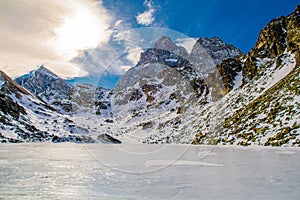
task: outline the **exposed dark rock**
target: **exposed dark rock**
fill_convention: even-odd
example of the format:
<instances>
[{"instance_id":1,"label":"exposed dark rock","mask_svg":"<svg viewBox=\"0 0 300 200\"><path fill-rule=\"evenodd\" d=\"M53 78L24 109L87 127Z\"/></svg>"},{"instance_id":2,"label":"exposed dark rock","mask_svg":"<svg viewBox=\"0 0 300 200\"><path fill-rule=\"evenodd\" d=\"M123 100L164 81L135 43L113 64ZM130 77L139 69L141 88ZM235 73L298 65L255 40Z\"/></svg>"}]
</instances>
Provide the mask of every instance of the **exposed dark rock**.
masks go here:
<instances>
[{"instance_id":1,"label":"exposed dark rock","mask_svg":"<svg viewBox=\"0 0 300 200\"><path fill-rule=\"evenodd\" d=\"M22 143L22 141L17 139L9 138L8 138L4 136L0 133L0 143Z\"/></svg>"},{"instance_id":2,"label":"exposed dark rock","mask_svg":"<svg viewBox=\"0 0 300 200\"><path fill-rule=\"evenodd\" d=\"M108 109L108 104L111 104L109 102L97 101L99 102L95 102L95 106L99 108L99 109L103 109L104 110Z\"/></svg>"},{"instance_id":3,"label":"exposed dark rock","mask_svg":"<svg viewBox=\"0 0 300 200\"><path fill-rule=\"evenodd\" d=\"M139 124L140 127L141 125L144 130L150 128L154 127L153 126L153 122L149 121Z\"/></svg>"},{"instance_id":4,"label":"exposed dark rock","mask_svg":"<svg viewBox=\"0 0 300 200\"><path fill-rule=\"evenodd\" d=\"M68 142L81 143L94 143L96 142L92 137L83 135L79 136L80 135L75 135L59 136L55 135L52 139L51 141L54 143Z\"/></svg>"},{"instance_id":5,"label":"exposed dark rock","mask_svg":"<svg viewBox=\"0 0 300 200\"><path fill-rule=\"evenodd\" d=\"M114 121L111 119L106 119L105 122L109 123L113 123Z\"/></svg>"},{"instance_id":6,"label":"exposed dark rock","mask_svg":"<svg viewBox=\"0 0 300 200\"><path fill-rule=\"evenodd\" d=\"M243 63L237 59L230 58L223 61L221 64L217 65L216 70L207 77L205 81L207 83L208 87L212 89L211 93L212 101L216 101L221 98L233 89L235 79L238 73L242 71L242 69Z\"/></svg>"},{"instance_id":7,"label":"exposed dark rock","mask_svg":"<svg viewBox=\"0 0 300 200\"><path fill-rule=\"evenodd\" d=\"M26 115L25 109L16 102L10 97L6 95L1 92L0 93L0 109L4 114L8 114L13 117L14 117L17 121L21 113L25 115Z\"/></svg>"},{"instance_id":8,"label":"exposed dark rock","mask_svg":"<svg viewBox=\"0 0 300 200\"><path fill-rule=\"evenodd\" d=\"M119 140L107 134L101 134L97 137L97 141L98 140L103 143L108 144L119 144L123 143Z\"/></svg>"},{"instance_id":9,"label":"exposed dark rock","mask_svg":"<svg viewBox=\"0 0 300 200\"><path fill-rule=\"evenodd\" d=\"M129 102L130 101L137 101L143 97L143 95L139 89L134 89L130 94Z\"/></svg>"},{"instance_id":10,"label":"exposed dark rock","mask_svg":"<svg viewBox=\"0 0 300 200\"><path fill-rule=\"evenodd\" d=\"M147 84L147 83L143 85L142 88L143 91L146 95L146 100L147 102L151 102L155 100L155 97L152 95L156 94L157 91L162 88L161 84L157 85L158 84Z\"/></svg>"},{"instance_id":11,"label":"exposed dark rock","mask_svg":"<svg viewBox=\"0 0 300 200\"><path fill-rule=\"evenodd\" d=\"M6 94L15 94L17 98L21 98L21 94L31 95L30 93L16 82L10 78L10 77L0 70L0 81L4 82L2 86L1 87L1 91Z\"/></svg>"},{"instance_id":12,"label":"exposed dark rock","mask_svg":"<svg viewBox=\"0 0 300 200\"><path fill-rule=\"evenodd\" d=\"M189 61L185 58L173 52L167 50L154 48L149 48L151 49L147 49L145 52L141 53L140 60L137 65L140 65L150 63L158 63L169 66L170 67L183 67L187 65L188 65Z\"/></svg>"}]
</instances>

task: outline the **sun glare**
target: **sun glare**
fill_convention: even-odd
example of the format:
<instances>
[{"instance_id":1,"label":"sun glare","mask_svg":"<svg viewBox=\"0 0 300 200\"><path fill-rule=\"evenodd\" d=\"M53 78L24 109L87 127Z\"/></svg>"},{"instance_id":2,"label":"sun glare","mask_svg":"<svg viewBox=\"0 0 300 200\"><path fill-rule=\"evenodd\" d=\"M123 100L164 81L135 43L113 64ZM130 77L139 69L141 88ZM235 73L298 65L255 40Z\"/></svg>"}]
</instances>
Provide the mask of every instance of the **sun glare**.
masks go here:
<instances>
[{"instance_id":1,"label":"sun glare","mask_svg":"<svg viewBox=\"0 0 300 200\"><path fill-rule=\"evenodd\" d=\"M96 47L105 37L105 24L92 8L84 5L78 5L74 7L73 12L66 16L62 25L55 30L56 36L54 43L55 49L62 55L68 59L70 59L76 56L79 50L81 50Z\"/></svg>"}]
</instances>

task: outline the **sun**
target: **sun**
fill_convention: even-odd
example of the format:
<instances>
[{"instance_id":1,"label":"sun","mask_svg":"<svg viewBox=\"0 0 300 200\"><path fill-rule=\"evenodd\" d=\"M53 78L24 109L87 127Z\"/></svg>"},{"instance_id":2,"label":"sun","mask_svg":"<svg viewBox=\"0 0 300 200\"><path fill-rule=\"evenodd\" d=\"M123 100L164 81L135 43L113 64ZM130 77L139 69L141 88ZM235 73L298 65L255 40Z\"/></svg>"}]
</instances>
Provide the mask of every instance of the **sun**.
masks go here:
<instances>
[{"instance_id":1,"label":"sun","mask_svg":"<svg viewBox=\"0 0 300 200\"><path fill-rule=\"evenodd\" d=\"M59 54L69 59L75 57L78 53L78 51L91 48L95 48L101 41L105 39L105 32L106 26L104 22L96 11L96 10L89 6L81 4L78 4L73 6L70 13L69 13L64 17L63 22L58 28L54 30L56 36L53 42L54 47Z\"/></svg>"}]
</instances>

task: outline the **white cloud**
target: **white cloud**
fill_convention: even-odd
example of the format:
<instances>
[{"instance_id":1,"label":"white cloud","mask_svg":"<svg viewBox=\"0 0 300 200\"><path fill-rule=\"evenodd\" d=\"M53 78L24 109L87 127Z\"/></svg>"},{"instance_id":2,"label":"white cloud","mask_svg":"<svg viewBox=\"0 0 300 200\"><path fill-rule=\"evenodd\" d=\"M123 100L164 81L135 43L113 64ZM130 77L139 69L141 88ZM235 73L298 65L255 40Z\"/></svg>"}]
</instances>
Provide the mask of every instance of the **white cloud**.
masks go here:
<instances>
[{"instance_id":1,"label":"white cloud","mask_svg":"<svg viewBox=\"0 0 300 200\"><path fill-rule=\"evenodd\" d=\"M175 41L177 45L183 46L187 51L189 53L191 52L193 47L195 44L197 40L196 38L177 38L179 39L175 39L177 40Z\"/></svg>"},{"instance_id":2,"label":"white cloud","mask_svg":"<svg viewBox=\"0 0 300 200\"><path fill-rule=\"evenodd\" d=\"M108 29L109 26L108 21L110 20L108 15L105 9L101 9L101 5L96 6L87 1L88 0L74 1L69 0L73 3L72 4L68 4L68 8L72 11L65 17L61 26L54 30L56 35L56 36L52 42L57 51L62 54L68 58L72 58L76 56L78 50L82 50L92 48L96 48L100 42L107 42L111 33Z\"/></svg>"},{"instance_id":3,"label":"white cloud","mask_svg":"<svg viewBox=\"0 0 300 200\"><path fill-rule=\"evenodd\" d=\"M80 63L72 63L72 58L76 56L78 51L86 49L94 48L108 41L111 33L109 29L109 25L111 17L101 3L94 0L67 0L63 1L59 0L44 1L30 0L1 0L0 15L0 24L1 28L0 35L0 69L6 72L11 76L15 77L24 74L42 64L63 77L81 76L88 73L80 69Z\"/></svg>"},{"instance_id":4,"label":"white cloud","mask_svg":"<svg viewBox=\"0 0 300 200\"><path fill-rule=\"evenodd\" d=\"M101 75L104 71L108 71L111 73L118 74L122 74L125 72L121 70L120 71L120 66L127 65L126 60L125 55L123 51L124 50L122 46L117 46L113 43L110 42L98 48L89 50L84 52L82 56L75 59L76 62L81 64L82 68L90 73L90 75L95 76L101 76Z\"/></svg>"},{"instance_id":5,"label":"white cloud","mask_svg":"<svg viewBox=\"0 0 300 200\"><path fill-rule=\"evenodd\" d=\"M153 9L153 4L151 0L145 0L144 3L144 5L149 9L147 10L142 13L138 13L138 15L136 17L137 23L145 26L148 26L153 23L155 19L153 15L154 15L155 11L154 7Z\"/></svg>"},{"instance_id":6,"label":"white cloud","mask_svg":"<svg viewBox=\"0 0 300 200\"><path fill-rule=\"evenodd\" d=\"M137 48L128 50L127 54L127 58L131 63L135 65L140 59L140 55L142 51L143 53L143 49L140 47L135 47Z\"/></svg>"},{"instance_id":7,"label":"white cloud","mask_svg":"<svg viewBox=\"0 0 300 200\"><path fill-rule=\"evenodd\" d=\"M143 30L141 29L128 29L130 30L122 31L121 31L115 34L113 37L116 42L120 43L122 42L124 46L124 51L123 53L127 55L127 57L126 55L127 60L131 62L132 66L136 65L140 58L140 54L143 50L142 46L143 39L141 35L140 34L140 30ZM149 48L149 46L146 47Z\"/></svg>"}]
</instances>

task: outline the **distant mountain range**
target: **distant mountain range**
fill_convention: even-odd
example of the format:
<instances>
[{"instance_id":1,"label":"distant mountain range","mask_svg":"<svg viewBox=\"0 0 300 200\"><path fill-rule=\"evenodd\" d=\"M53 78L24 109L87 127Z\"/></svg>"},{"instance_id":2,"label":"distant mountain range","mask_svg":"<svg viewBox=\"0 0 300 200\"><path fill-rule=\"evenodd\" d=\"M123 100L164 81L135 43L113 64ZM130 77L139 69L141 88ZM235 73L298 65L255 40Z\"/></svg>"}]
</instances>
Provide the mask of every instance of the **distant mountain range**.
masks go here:
<instances>
[{"instance_id":1,"label":"distant mountain range","mask_svg":"<svg viewBox=\"0 0 300 200\"><path fill-rule=\"evenodd\" d=\"M150 48L141 54L139 62L122 76L113 90L85 84L72 85L43 66L34 71L13 80L3 72L0 73L0 142L41 142L45 141L60 142L87 142L118 143L123 142L168 143L217 144L283 146L300 146L300 80L299 70L300 58L300 5L292 14L272 20L260 33L256 44L247 54L243 54L239 49L229 44L225 44L219 37L198 39L190 54L181 46L177 46L169 37L163 36Z\"/></svg>"}]
</instances>

